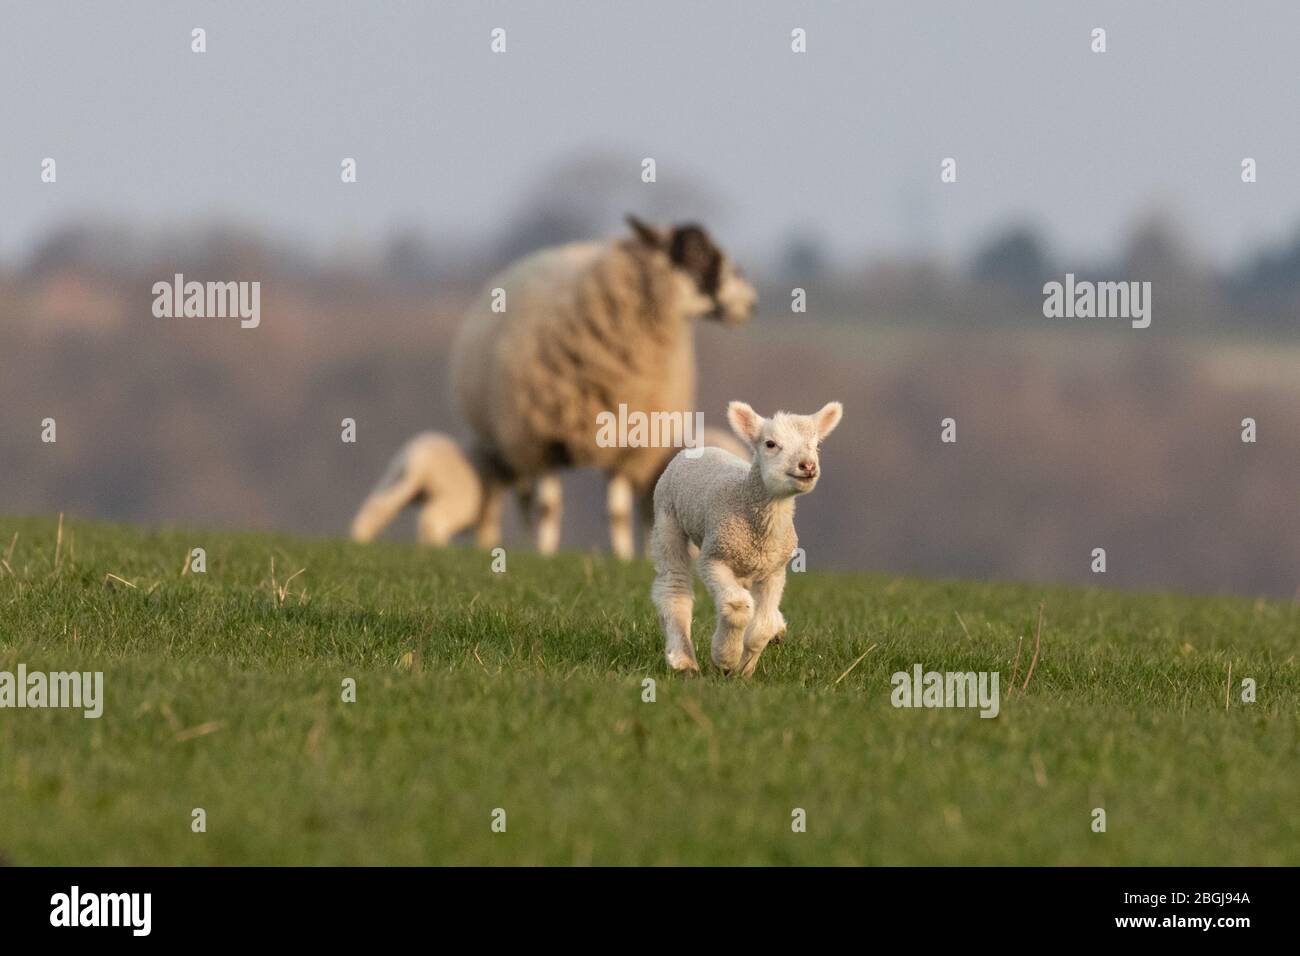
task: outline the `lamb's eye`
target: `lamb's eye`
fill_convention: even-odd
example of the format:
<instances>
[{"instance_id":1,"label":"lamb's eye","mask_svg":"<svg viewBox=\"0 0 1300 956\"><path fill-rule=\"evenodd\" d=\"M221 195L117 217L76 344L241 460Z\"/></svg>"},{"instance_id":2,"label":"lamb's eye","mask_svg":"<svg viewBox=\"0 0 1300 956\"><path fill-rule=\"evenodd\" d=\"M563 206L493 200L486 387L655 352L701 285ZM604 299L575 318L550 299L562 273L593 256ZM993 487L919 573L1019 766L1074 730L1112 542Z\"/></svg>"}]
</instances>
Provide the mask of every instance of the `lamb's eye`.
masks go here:
<instances>
[{"instance_id":1,"label":"lamb's eye","mask_svg":"<svg viewBox=\"0 0 1300 956\"><path fill-rule=\"evenodd\" d=\"M777 443L773 440L768 439L765 444L767 448L772 449L777 448Z\"/></svg>"}]
</instances>

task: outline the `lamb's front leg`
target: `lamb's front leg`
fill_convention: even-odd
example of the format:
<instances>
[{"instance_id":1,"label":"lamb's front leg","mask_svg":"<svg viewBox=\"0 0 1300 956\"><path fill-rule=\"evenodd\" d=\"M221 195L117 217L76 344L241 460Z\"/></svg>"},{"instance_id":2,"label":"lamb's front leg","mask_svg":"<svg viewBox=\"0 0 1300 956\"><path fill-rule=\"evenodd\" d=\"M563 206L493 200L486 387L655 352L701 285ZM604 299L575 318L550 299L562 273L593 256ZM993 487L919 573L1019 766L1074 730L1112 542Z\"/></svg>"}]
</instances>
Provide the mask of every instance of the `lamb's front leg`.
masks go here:
<instances>
[{"instance_id":1,"label":"lamb's front leg","mask_svg":"<svg viewBox=\"0 0 1300 956\"><path fill-rule=\"evenodd\" d=\"M784 633L786 625L779 608L786 577L786 571L783 565L779 571L754 584L755 612L743 640L744 650L739 666L740 676L749 677L754 673L758 660L768 643L778 635Z\"/></svg>"},{"instance_id":2,"label":"lamb's front leg","mask_svg":"<svg viewBox=\"0 0 1300 956\"><path fill-rule=\"evenodd\" d=\"M713 598L717 612L717 626L711 642L712 661L727 674L733 672L741 662L746 630L753 618L755 602L750 592L742 586L730 568L719 559L700 558L700 573Z\"/></svg>"}]
</instances>

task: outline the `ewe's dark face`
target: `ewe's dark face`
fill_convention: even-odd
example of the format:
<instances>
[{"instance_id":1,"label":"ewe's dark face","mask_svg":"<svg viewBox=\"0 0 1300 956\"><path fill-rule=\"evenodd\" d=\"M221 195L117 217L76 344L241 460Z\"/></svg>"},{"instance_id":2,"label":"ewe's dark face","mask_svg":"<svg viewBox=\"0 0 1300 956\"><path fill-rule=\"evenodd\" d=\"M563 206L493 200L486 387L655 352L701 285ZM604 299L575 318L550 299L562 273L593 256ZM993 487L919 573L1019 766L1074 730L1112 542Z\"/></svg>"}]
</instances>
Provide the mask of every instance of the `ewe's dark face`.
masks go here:
<instances>
[{"instance_id":1,"label":"ewe's dark face","mask_svg":"<svg viewBox=\"0 0 1300 956\"><path fill-rule=\"evenodd\" d=\"M627 220L640 240L665 252L672 263L690 282L699 300L700 314L727 324L738 324L750 319L757 303L757 292L725 254L718 248L705 230L694 224L686 224L664 229L649 226L629 215Z\"/></svg>"}]
</instances>

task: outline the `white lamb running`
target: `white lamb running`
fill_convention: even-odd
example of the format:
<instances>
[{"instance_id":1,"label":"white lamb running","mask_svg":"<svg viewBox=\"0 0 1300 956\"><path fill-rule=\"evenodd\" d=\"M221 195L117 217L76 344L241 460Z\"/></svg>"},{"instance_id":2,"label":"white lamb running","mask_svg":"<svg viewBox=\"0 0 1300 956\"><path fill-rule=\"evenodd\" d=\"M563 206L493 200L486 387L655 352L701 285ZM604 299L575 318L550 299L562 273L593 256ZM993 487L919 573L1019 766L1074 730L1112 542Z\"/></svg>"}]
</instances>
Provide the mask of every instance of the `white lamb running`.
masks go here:
<instances>
[{"instance_id":1,"label":"white lamb running","mask_svg":"<svg viewBox=\"0 0 1300 956\"><path fill-rule=\"evenodd\" d=\"M819 443L839 425L843 405L833 401L811 416L781 412L765 420L747 404L736 401L728 406L728 422L753 453L749 465L724 451L710 448L695 460L679 452L655 485L651 550L657 574L651 592L665 633L667 662L674 671L690 674L700 671L690 634L693 597L690 544L699 547L698 568L717 608L717 626L711 642L711 659L723 672L751 676L766 645L786 629L779 605L785 583L786 565L798 543L793 523L795 497L813 489L819 477Z\"/></svg>"}]
</instances>

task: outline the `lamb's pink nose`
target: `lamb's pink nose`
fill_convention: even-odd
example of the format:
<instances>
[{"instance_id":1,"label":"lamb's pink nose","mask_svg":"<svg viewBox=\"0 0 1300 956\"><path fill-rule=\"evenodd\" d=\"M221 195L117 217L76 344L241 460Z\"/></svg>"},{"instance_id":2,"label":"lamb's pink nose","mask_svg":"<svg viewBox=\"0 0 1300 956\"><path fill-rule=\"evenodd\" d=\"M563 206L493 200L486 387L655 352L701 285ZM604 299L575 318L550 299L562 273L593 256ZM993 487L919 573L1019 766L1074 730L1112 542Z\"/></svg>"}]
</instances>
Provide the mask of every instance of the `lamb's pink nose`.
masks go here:
<instances>
[{"instance_id":1,"label":"lamb's pink nose","mask_svg":"<svg viewBox=\"0 0 1300 956\"><path fill-rule=\"evenodd\" d=\"M797 469L806 474L807 476L812 477L816 475L817 469L816 463L811 461L800 461Z\"/></svg>"}]
</instances>

